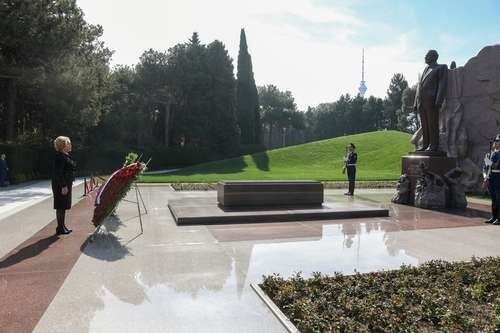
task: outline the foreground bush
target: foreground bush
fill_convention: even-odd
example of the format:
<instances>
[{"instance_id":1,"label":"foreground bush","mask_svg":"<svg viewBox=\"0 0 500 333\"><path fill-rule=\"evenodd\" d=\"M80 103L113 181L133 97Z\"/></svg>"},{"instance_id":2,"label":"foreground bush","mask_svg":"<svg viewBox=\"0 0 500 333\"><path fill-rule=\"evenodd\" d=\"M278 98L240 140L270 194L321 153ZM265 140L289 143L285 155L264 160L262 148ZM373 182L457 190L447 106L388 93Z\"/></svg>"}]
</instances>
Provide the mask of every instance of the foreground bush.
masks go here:
<instances>
[{"instance_id":1,"label":"foreground bush","mask_svg":"<svg viewBox=\"0 0 500 333\"><path fill-rule=\"evenodd\" d=\"M341 274L327 276L316 273L309 279L304 279L299 273L289 279L284 279L277 275L265 276L261 287L301 332L469 332L500 332L500 257L479 259L473 258L471 262L450 263L442 261L433 261L417 267L404 266L398 270L345 276Z\"/></svg>"}]
</instances>

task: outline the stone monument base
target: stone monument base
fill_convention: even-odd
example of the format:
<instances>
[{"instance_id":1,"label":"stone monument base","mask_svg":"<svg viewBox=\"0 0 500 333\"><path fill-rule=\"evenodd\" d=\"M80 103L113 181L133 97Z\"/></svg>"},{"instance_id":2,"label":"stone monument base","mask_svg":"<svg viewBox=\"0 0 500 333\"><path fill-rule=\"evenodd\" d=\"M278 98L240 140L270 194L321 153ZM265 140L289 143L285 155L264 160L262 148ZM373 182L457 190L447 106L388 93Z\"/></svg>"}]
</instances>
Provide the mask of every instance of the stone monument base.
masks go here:
<instances>
[{"instance_id":1,"label":"stone monument base","mask_svg":"<svg viewBox=\"0 0 500 333\"><path fill-rule=\"evenodd\" d=\"M415 205L415 195L419 180L421 180L426 176L432 179L426 179L427 193L435 191L443 191L442 195L445 207L450 207L450 198L448 179L446 175L457 167L457 162L455 158L447 157L445 153L439 152L414 152L402 157L402 174L407 176L408 189L407 187L408 195L407 202L399 202L406 203L411 205ZM442 204L436 202L436 208L441 208ZM432 208L432 201L427 207ZM430 188L435 184L435 189Z\"/></svg>"},{"instance_id":2,"label":"stone monument base","mask_svg":"<svg viewBox=\"0 0 500 333\"><path fill-rule=\"evenodd\" d=\"M388 209L355 203L338 203L324 202L324 192L323 183L316 181L222 181L217 184L217 201L212 198L192 198L180 200L170 200L168 206L177 225L196 224L249 223L262 222L275 222L338 219L370 217L385 217L389 215Z\"/></svg>"},{"instance_id":3,"label":"stone monument base","mask_svg":"<svg viewBox=\"0 0 500 333\"><path fill-rule=\"evenodd\" d=\"M219 204L215 197L201 198L197 198L193 197L180 200L169 200L168 206L177 225L200 225L223 224L250 223L282 222L341 219L386 217L390 215L387 208L372 205L353 202L325 202L320 205L297 205L241 207L224 207Z\"/></svg>"},{"instance_id":4,"label":"stone monument base","mask_svg":"<svg viewBox=\"0 0 500 333\"><path fill-rule=\"evenodd\" d=\"M402 174L406 174L410 181L410 204L414 204L414 197L417 179L422 176L422 166L425 170L436 174L444 178L444 175L449 171L456 167L456 159L454 158L446 157L444 154L440 156L432 156L416 154L410 154L402 157Z\"/></svg>"}]
</instances>

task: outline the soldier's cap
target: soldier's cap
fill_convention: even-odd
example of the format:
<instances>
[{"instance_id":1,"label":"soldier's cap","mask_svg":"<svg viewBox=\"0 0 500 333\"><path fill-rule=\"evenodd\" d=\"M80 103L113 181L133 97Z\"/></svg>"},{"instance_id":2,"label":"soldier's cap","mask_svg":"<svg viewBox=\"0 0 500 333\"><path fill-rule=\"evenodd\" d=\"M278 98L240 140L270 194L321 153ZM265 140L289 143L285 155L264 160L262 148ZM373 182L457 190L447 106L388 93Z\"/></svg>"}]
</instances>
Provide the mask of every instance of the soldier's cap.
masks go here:
<instances>
[{"instance_id":1,"label":"soldier's cap","mask_svg":"<svg viewBox=\"0 0 500 333\"><path fill-rule=\"evenodd\" d=\"M493 141L495 142L500 141L500 133L496 135Z\"/></svg>"}]
</instances>

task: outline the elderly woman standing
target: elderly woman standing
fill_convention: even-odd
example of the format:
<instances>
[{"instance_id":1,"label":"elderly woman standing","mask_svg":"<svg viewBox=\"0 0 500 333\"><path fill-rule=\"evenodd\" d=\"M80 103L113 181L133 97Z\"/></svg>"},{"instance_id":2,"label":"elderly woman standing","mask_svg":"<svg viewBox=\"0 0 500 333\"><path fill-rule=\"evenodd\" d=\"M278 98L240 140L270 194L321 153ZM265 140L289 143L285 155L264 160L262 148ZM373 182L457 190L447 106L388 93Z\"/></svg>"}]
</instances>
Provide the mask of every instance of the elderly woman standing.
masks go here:
<instances>
[{"instance_id":1,"label":"elderly woman standing","mask_svg":"<svg viewBox=\"0 0 500 333\"><path fill-rule=\"evenodd\" d=\"M56 234L68 234L72 231L65 226L65 211L71 209L72 193L72 185L76 168L76 163L71 158L69 154L72 149L70 138L63 136L59 136L54 141L54 145L56 152L54 160L52 176L52 187L54 202L54 208L56 212L57 223Z\"/></svg>"}]
</instances>

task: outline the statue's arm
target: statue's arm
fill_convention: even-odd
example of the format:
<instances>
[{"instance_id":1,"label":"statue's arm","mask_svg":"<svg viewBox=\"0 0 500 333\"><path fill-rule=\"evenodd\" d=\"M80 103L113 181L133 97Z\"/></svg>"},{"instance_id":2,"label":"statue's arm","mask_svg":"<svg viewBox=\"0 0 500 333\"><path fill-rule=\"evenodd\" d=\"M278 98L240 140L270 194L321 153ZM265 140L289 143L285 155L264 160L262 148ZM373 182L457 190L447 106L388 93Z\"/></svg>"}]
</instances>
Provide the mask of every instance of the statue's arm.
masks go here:
<instances>
[{"instance_id":1,"label":"statue's arm","mask_svg":"<svg viewBox=\"0 0 500 333\"><path fill-rule=\"evenodd\" d=\"M436 103L435 101L436 106L440 107L443 103L446 96L447 89L448 73L448 69L447 65L441 65L438 74L439 78L437 95L436 96Z\"/></svg>"}]
</instances>

